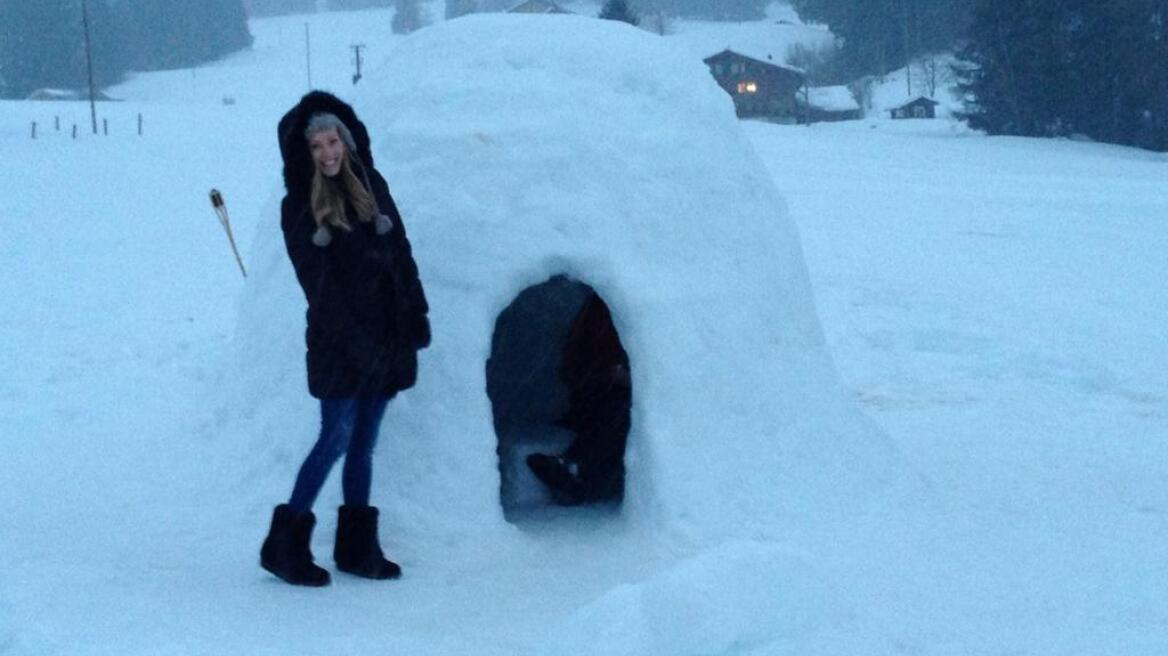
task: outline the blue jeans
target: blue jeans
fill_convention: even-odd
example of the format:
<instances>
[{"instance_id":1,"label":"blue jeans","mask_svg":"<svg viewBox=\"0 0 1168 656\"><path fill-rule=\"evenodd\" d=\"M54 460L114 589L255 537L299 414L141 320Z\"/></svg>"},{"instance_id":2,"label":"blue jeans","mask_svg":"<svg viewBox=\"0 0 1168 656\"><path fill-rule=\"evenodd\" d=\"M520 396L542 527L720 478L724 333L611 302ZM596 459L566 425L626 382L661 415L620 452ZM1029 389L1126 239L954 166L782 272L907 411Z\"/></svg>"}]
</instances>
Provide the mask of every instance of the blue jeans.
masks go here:
<instances>
[{"instance_id":1,"label":"blue jeans","mask_svg":"<svg viewBox=\"0 0 1168 656\"><path fill-rule=\"evenodd\" d=\"M380 427L389 399L385 397L366 397L368 398L321 399L321 429L319 438L301 466L289 503L290 509L298 513L310 510L331 470L342 454L346 456L341 479L345 505L365 506L369 504L373 452Z\"/></svg>"}]
</instances>

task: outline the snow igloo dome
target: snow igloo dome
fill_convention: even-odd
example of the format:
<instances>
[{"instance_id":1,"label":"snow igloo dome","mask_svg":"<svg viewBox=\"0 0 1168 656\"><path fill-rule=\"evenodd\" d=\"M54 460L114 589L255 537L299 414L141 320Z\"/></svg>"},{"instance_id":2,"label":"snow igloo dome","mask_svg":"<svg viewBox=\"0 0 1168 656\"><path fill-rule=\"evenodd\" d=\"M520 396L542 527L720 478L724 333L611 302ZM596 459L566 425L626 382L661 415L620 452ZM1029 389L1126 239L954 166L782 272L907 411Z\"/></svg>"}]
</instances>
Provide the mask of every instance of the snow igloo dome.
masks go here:
<instances>
[{"instance_id":1,"label":"snow igloo dome","mask_svg":"<svg viewBox=\"0 0 1168 656\"><path fill-rule=\"evenodd\" d=\"M551 382L557 344L583 292L595 291L606 304L630 362L633 396L621 521L689 539L768 536L856 511L885 486L892 459L883 438L841 392L817 318L799 240L772 178L740 131L731 101L695 54L660 37L621 23L576 16L474 15L443 23L404 38L355 90L342 92L369 130L377 167L386 177L404 218L431 308L432 346L421 353L418 383L391 402L375 458L374 496L395 526L417 533L510 531L510 511L541 503L515 465L525 440L537 440L562 396ZM304 300L282 246L276 202L255 238L254 270L243 297L238 339L244 352L240 400L261 451L279 465L266 468L281 495L316 436L318 407L306 392L303 352Z\"/></svg>"}]
</instances>

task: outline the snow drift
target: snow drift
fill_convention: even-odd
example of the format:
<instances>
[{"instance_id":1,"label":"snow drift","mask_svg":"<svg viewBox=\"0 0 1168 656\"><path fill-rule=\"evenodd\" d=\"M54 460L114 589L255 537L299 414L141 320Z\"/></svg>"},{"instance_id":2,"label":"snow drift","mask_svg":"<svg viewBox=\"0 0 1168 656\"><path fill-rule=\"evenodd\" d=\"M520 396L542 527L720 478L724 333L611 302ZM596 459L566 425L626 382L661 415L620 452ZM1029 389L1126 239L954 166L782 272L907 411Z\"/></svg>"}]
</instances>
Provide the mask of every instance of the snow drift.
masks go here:
<instances>
[{"instance_id":1,"label":"snow drift","mask_svg":"<svg viewBox=\"0 0 1168 656\"><path fill-rule=\"evenodd\" d=\"M386 177L403 213L432 309L433 346L422 353L418 384L391 403L377 456L374 497L394 525L413 537L508 532L500 506L497 443L484 375L497 316L524 290L560 273L594 288L606 300L630 358L635 392L623 518L628 524L697 544L772 537L813 522L821 527L879 504L896 467L882 436L842 397L818 322L798 238L773 183L738 128L731 101L692 54L669 41L622 24L576 16L468 16L409 36L352 94L345 94L369 129L377 165ZM279 502L316 433L317 408L306 392L303 358L303 299L283 250L278 224L278 171L272 171L273 193L250 259L254 269L243 298L237 338L241 355L230 411L243 419L260 455L253 473L266 475L268 502Z\"/></svg>"}]
</instances>

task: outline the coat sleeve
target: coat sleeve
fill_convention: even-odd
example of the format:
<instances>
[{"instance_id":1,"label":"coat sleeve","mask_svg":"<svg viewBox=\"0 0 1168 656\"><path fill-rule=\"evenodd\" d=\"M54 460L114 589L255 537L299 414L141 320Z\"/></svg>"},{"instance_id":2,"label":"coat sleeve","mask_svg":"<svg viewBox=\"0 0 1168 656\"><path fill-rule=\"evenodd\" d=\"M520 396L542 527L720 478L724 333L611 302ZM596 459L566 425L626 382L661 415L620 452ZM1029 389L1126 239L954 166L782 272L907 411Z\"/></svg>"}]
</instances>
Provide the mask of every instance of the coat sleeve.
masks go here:
<instances>
[{"instance_id":1,"label":"coat sleeve","mask_svg":"<svg viewBox=\"0 0 1168 656\"><path fill-rule=\"evenodd\" d=\"M416 263L412 255L412 248L407 235L404 223L389 190L387 183L376 169L370 169L370 180L379 207L395 224L388 236L391 242L393 270L397 285L406 305L404 309L408 317L407 326L410 343L417 348L425 348L430 344L431 332L427 316L429 308Z\"/></svg>"},{"instance_id":2,"label":"coat sleeve","mask_svg":"<svg viewBox=\"0 0 1168 656\"><path fill-rule=\"evenodd\" d=\"M312 323L322 338L333 344L338 344L363 373L375 372L378 359L384 356L386 347L373 337L356 319L344 301L345 295L325 267L325 249L312 243L313 223L306 215L308 208L285 197L282 206L282 227L287 251L307 301L310 315L319 318Z\"/></svg>"}]
</instances>

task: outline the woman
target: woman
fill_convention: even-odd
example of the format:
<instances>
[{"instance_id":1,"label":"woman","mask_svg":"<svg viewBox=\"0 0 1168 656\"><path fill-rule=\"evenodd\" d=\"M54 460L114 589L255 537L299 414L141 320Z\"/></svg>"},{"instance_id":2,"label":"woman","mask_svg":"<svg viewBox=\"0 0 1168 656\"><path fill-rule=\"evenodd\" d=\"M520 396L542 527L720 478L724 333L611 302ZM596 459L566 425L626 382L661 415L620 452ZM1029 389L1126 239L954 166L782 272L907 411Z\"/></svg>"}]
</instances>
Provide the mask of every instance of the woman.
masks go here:
<instances>
[{"instance_id":1,"label":"woman","mask_svg":"<svg viewBox=\"0 0 1168 656\"><path fill-rule=\"evenodd\" d=\"M330 573L314 564L309 545L315 521L311 508L333 465L344 454L342 485L345 503L340 508L333 556L339 570L367 578L386 579L400 577L401 567L385 558L378 541L378 508L369 505L372 453L386 405L395 394L414 385L417 371L417 351L429 345L428 307L403 224L383 177L374 169L368 134L351 107L329 93L310 92L280 120L278 135L284 163L285 196L282 205L282 225L287 251L307 300L307 364L309 393L321 401L320 437L301 466L290 499L275 508L269 533L261 550L261 566L287 582L300 585L327 586Z\"/></svg>"}]
</instances>

